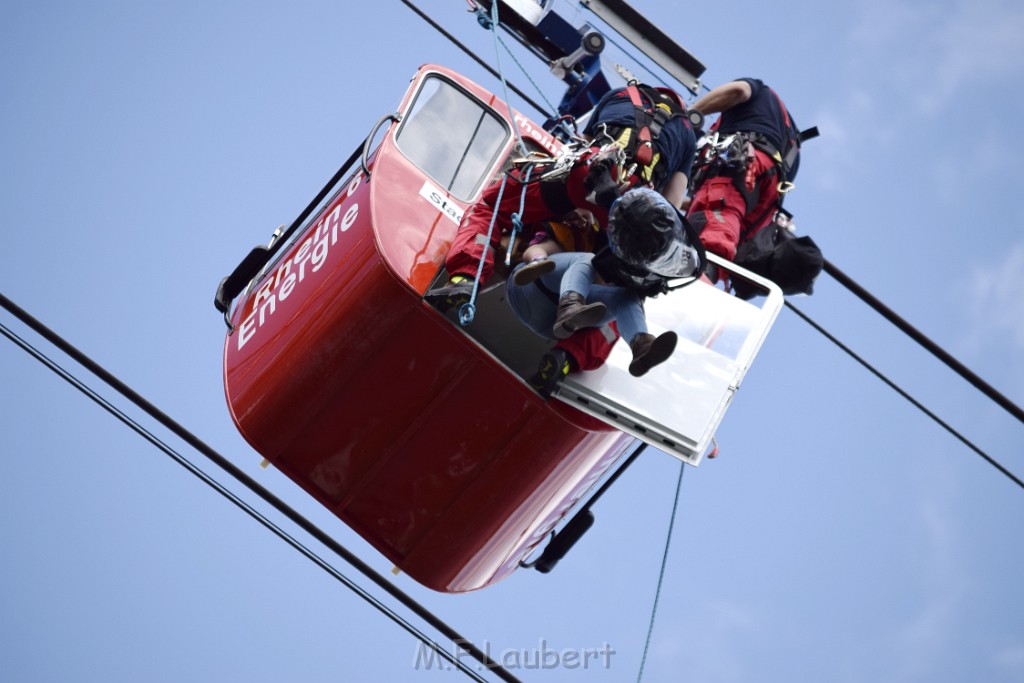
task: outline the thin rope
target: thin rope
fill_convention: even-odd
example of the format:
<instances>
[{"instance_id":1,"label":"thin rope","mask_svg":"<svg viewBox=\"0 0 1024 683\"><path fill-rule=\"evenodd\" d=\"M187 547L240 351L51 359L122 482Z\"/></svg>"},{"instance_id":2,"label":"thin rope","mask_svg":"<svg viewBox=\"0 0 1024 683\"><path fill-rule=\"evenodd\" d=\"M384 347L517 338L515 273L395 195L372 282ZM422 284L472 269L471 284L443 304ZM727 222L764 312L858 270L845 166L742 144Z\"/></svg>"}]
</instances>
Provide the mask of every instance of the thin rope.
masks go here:
<instances>
[{"instance_id":1,"label":"thin rope","mask_svg":"<svg viewBox=\"0 0 1024 683\"><path fill-rule=\"evenodd\" d=\"M509 55L532 86L547 106L554 112L558 113L557 105L553 104L547 97L536 81L532 77L505 42L499 35L497 39L499 43Z\"/></svg>"},{"instance_id":2,"label":"thin rope","mask_svg":"<svg viewBox=\"0 0 1024 683\"><path fill-rule=\"evenodd\" d=\"M499 21L498 2L492 2L490 18L490 30L494 39L496 66L503 89L505 102L508 112L521 154L526 154L526 148L517 124L516 124L508 87L501 62L499 46L502 44L498 32Z\"/></svg>"},{"instance_id":3,"label":"thin rope","mask_svg":"<svg viewBox=\"0 0 1024 683\"><path fill-rule=\"evenodd\" d=\"M513 253L518 233L523 232L524 226L521 218L525 208L525 199L533 169L532 165L527 167L524 179L521 181L522 187L519 206L519 211L512 214L511 218L512 224L512 228L505 258L505 265L510 266Z\"/></svg>"},{"instance_id":4,"label":"thin rope","mask_svg":"<svg viewBox=\"0 0 1024 683\"><path fill-rule=\"evenodd\" d=\"M641 662L636 683L641 682L654 628L655 620L665 572L680 495L685 467L684 463L680 460L680 469L677 481L674 501L663 554L655 596Z\"/></svg>"},{"instance_id":5,"label":"thin rope","mask_svg":"<svg viewBox=\"0 0 1024 683\"><path fill-rule=\"evenodd\" d=\"M439 644L373 596L340 571L235 494L184 456L176 451L81 380L1 323L0 333L83 394L225 498L352 591L400 627L429 647L472 679L486 683L486 679L481 677L457 657L445 650Z\"/></svg>"},{"instance_id":6,"label":"thin rope","mask_svg":"<svg viewBox=\"0 0 1024 683\"><path fill-rule=\"evenodd\" d=\"M475 303L479 292L479 284L483 269L491 242L499 208L501 204L508 177L507 172L502 178L491 219L488 228L486 238L476 270L469 301L461 305L458 310L458 318L460 325L465 326L473 322L475 317L476 307Z\"/></svg>"},{"instance_id":7,"label":"thin rope","mask_svg":"<svg viewBox=\"0 0 1024 683\"><path fill-rule=\"evenodd\" d=\"M497 214L501 204L508 177L507 172L503 177L487 232L486 241L480 257L470 295L469 301L461 305L458 310L458 318L460 325L464 326L468 325L475 319L476 301L479 291L479 283L487 256L497 218ZM516 138L516 148L520 154L526 155L526 147L516 121L509 95L508 86L501 63L499 46L501 42L497 32L499 24L498 3L492 2L490 16L479 14L483 11L478 7L478 16L487 19L494 41L498 76L503 88L508 115ZM526 189L524 185L523 192L524 199Z\"/></svg>"}]
</instances>

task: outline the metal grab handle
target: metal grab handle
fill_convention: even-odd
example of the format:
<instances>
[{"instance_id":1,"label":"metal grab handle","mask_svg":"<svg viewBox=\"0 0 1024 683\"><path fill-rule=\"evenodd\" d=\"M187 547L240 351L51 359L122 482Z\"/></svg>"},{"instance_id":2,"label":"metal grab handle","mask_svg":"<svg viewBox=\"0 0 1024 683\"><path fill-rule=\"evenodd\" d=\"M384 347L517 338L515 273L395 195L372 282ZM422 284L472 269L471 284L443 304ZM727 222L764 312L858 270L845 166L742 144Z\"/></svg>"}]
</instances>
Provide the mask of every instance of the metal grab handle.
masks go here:
<instances>
[{"instance_id":1,"label":"metal grab handle","mask_svg":"<svg viewBox=\"0 0 1024 683\"><path fill-rule=\"evenodd\" d=\"M383 124L388 121L401 122L402 118L401 113L389 113L380 118L374 126L364 142L361 158L361 168L366 177L369 178L370 174L368 167L368 158L370 146L377 133Z\"/></svg>"}]
</instances>

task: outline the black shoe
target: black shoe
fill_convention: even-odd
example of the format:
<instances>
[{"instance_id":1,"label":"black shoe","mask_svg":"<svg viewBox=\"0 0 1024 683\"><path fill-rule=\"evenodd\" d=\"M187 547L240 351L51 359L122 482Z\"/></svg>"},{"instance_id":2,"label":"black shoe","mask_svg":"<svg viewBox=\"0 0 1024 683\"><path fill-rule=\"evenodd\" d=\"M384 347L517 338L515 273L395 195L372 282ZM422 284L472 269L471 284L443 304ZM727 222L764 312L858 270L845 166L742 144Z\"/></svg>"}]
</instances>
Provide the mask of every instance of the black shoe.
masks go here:
<instances>
[{"instance_id":1,"label":"black shoe","mask_svg":"<svg viewBox=\"0 0 1024 683\"><path fill-rule=\"evenodd\" d=\"M662 334L657 337L647 333L637 334L630 343L630 347L633 353L633 359L629 366L629 371L632 376L639 377L644 375L652 368L668 359L674 351L678 340L677 333L670 331Z\"/></svg>"},{"instance_id":2,"label":"black shoe","mask_svg":"<svg viewBox=\"0 0 1024 683\"><path fill-rule=\"evenodd\" d=\"M513 279L514 285L521 286L531 283L540 277L551 272L555 269L555 262L546 258L542 258L531 262L518 268L515 272Z\"/></svg>"},{"instance_id":3,"label":"black shoe","mask_svg":"<svg viewBox=\"0 0 1024 683\"><path fill-rule=\"evenodd\" d=\"M556 347L542 356L538 370L528 381L533 388L541 395L546 398L550 397L558 383L568 375L572 368L569 354L563 349Z\"/></svg>"},{"instance_id":4,"label":"black shoe","mask_svg":"<svg viewBox=\"0 0 1024 683\"><path fill-rule=\"evenodd\" d=\"M475 281L469 277L461 275L456 275L451 277L446 285L430 290L424 295L424 299L440 311L445 312L469 302L471 297Z\"/></svg>"},{"instance_id":5,"label":"black shoe","mask_svg":"<svg viewBox=\"0 0 1024 683\"><path fill-rule=\"evenodd\" d=\"M606 306L600 302L588 304L583 296L576 292L568 292L559 299L556 319L553 325L553 336L557 339L566 339L579 329L596 326L606 316Z\"/></svg>"}]
</instances>

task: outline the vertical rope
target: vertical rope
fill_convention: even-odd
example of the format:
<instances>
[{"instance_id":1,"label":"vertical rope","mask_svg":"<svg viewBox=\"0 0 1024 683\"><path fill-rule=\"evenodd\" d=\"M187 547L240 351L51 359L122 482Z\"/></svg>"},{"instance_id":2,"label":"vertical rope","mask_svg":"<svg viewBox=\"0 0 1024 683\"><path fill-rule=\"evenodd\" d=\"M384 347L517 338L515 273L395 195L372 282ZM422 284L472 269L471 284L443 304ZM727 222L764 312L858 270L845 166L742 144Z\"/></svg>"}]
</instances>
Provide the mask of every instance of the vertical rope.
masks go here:
<instances>
[{"instance_id":1,"label":"vertical rope","mask_svg":"<svg viewBox=\"0 0 1024 683\"><path fill-rule=\"evenodd\" d=\"M536 81L532 77L526 68L525 68L505 42L499 36L497 39L499 43L509 55L513 61L519 68L550 110L554 112L556 116L560 113L556 105L551 102L546 96Z\"/></svg>"},{"instance_id":2,"label":"vertical rope","mask_svg":"<svg viewBox=\"0 0 1024 683\"><path fill-rule=\"evenodd\" d=\"M670 519L657 586L642 658L638 674L637 683L641 682L650 645L665 571L670 547L673 529L679 501L685 464L680 460L680 470L676 487L675 499Z\"/></svg>"},{"instance_id":3,"label":"vertical rope","mask_svg":"<svg viewBox=\"0 0 1024 683\"><path fill-rule=\"evenodd\" d=\"M514 116L510 100L508 87L501 64L499 47L500 39L498 33L499 19L497 2L492 2L490 16L484 15L481 8L477 9L478 21L492 32L495 47L497 70L503 89L506 105L516 139L516 147L520 154L526 154L526 148ZM485 245L478 265L469 301L461 305L458 311L458 320L463 327L474 321L476 309L475 303L479 289L479 283L486 257L488 246ZM508 175L504 174L487 234L487 245L490 245L497 214L500 207Z\"/></svg>"},{"instance_id":4,"label":"vertical rope","mask_svg":"<svg viewBox=\"0 0 1024 683\"><path fill-rule=\"evenodd\" d=\"M465 326L469 324L474 320L476 308L475 303L479 289L479 283L493 233L498 211L501 204L507 181L508 175L504 174L499 188L493 213L488 228L486 243L481 254L473 284L469 301L461 305L458 310L458 318L460 325Z\"/></svg>"},{"instance_id":5,"label":"vertical rope","mask_svg":"<svg viewBox=\"0 0 1024 683\"><path fill-rule=\"evenodd\" d=\"M511 120L517 141L518 148L522 154L526 154L526 148L518 127L515 123L515 119L509 95L509 91L506 79L502 68L499 47L501 43L500 37L498 33L499 20L498 9L498 2L492 2L491 6L490 23L490 27L494 40L497 70L502 84L506 106Z\"/></svg>"},{"instance_id":6,"label":"vertical rope","mask_svg":"<svg viewBox=\"0 0 1024 683\"><path fill-rule=\"evenodd\" d=\"M521 217L524 211L526 195L533 169L532 165L526 168L525 176L521 182L522 188L518 212L512 214L511 220L513 225L505 258L505 263L506 267L511 266L511 259L518 234L522 232L524 227Z\"/></svg>"}]
</instances>

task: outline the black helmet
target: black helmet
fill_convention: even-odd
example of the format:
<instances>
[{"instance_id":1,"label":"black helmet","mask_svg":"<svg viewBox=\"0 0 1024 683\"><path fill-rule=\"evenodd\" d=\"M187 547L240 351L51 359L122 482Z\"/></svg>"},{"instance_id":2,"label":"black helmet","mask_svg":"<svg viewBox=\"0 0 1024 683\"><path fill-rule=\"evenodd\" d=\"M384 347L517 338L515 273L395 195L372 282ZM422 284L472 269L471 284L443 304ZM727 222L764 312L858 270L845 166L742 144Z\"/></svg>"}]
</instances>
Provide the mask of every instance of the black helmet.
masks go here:
<instances>
[{"instance_id":1,"label":"black helmet","mask_svg":"<svg viewBox=\"0 0 1024 683\"><path fill-rule=\"evenodd\" d=\"M688 242L680 213L669 201L656 191L646 188L637 188L627 192L613 204L610 210L607 231L610 248L617 257L627 264L668 277L686 277L694 274L697 268L698 257L696 251Z\"/></svg>"}]
</instances>

